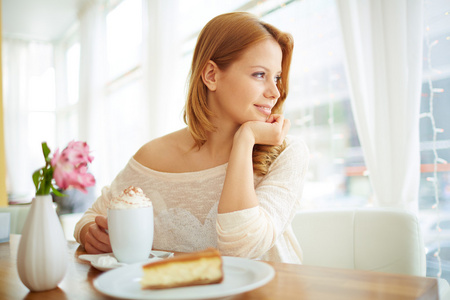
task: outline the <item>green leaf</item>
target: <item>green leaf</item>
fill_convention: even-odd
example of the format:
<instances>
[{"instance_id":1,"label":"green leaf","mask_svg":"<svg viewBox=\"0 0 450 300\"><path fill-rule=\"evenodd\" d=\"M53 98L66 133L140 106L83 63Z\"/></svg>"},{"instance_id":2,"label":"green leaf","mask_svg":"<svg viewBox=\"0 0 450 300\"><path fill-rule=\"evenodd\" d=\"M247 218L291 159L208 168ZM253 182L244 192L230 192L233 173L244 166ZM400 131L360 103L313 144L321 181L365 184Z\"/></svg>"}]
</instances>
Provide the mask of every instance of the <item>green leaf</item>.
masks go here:
<instances>
[{"instance_id":1,"label":"green leaf","mask_svg":"<svg viewBox=\"0 0 450 300\"><path fill-rule=\"evenodd\" d=\"M50 164L45 164L47 165L43 168L44 172L44 175L46 179L51 179L53 175L53 169Z\"/></svg>"},{"instance_id":2,"label":"green leaf","mask_svg":"<svg viewBox=\"0 0 450 300\"><path fill-rule=\"evenodd\" d=\"M50 151L49 147L48 147L46 142L43 142L42 144L42 148L45 160L46 161L48 161L48 157L51 151Z\"/></svg>"},{"instance_id":3,"label":"green leaf","mask_svg":"<svg viewBox=\"0 0 450 300\"><path fill-rule=\"evenodd\" d=\"M35 171L32 176L34 184L36 188L36 192L39 188L39 177L40 179L42 169L39 169Z\"/></svg>"},{"instance_id":4,"label":"green leaf","mask_svg":"<svg viewBox=\"0 0 450 300\"><path fill-rule=\"evenodd\" d=\"M52 185L51 188L53 192L56 196L62 197L66 197L67 195L62 193L58 190Z\"/></svg>"}]
</instances>

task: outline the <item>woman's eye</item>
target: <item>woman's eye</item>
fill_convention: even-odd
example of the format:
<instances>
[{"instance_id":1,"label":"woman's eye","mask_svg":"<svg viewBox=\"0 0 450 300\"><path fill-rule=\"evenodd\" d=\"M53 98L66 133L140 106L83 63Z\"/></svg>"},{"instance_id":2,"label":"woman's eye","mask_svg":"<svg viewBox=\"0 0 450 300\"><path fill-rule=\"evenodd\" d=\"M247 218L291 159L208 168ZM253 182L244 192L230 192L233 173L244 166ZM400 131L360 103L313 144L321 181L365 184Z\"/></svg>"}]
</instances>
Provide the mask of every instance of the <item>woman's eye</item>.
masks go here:
<instances>
[{"instance_id":1,"label":"woman's eye","mask_svg":"<svg viewBox=\"0 0 450 300\"><path fill-rule=\"evenodd\" d=\"M259 78L264 78L265 74L264 72L256 72L258 73L254 73L253 76Z\"/></svg>"},{"instance_id":2,"label":"woman's eye","mask_svg":"<svg viewBox=\"0 0 450 300\"><path fill-rule=\"evenodd\" d=\"M253 76L260 79L264 79L266 77L266 73L264 72L255 72L257 73L253 73ZM275 76L273 80L274 80L275 83L277 83L281 80L281 76L279 75L277 76Z\"/></svg>"}]
</instances>

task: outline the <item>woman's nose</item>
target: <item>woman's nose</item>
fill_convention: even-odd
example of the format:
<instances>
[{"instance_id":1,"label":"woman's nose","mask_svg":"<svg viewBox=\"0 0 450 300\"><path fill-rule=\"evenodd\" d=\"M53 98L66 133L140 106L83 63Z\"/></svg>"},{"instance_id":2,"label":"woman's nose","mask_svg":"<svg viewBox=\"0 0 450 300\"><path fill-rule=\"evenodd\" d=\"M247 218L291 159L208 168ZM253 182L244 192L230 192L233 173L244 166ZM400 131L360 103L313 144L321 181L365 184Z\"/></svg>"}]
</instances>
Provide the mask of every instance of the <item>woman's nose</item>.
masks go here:
<instances>
[{"instance_id":1,"label":"woman's nose","mask_svg":"<svg viewBox=\"0 0 450 300\"><path fill-rule=\"evenodd\" d=\"M266 89L265 96L267 98L276 100L277 99L280 97L280 93L278 89L277 84L275 81L268 81Z\"/></svg>"}]
</instances>

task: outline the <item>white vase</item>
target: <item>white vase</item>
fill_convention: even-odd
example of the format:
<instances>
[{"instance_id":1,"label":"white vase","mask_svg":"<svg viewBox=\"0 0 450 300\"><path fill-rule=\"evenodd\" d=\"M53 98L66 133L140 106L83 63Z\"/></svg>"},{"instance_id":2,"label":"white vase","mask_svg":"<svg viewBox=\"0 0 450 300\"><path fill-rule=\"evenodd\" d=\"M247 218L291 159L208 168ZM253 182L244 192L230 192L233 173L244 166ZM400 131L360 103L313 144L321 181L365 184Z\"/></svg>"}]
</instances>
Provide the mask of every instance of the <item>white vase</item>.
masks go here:
<instances>
[{"instance_id":1,"label":"white vase","mask_svg":"<svg viewBox=\"0 0 450 300\"><path fill-rule=\"evenodd\" d=\"M18 250L17 259L17 267L19 276L23 284L33 292L44 291L53 289L57 287L64 277L67 269L68 257L68 253L67 242L64 235L61 224L54 208L51 195L42 195L33 199L30 210L23 228Z\"/></svg>"}]
</instances>

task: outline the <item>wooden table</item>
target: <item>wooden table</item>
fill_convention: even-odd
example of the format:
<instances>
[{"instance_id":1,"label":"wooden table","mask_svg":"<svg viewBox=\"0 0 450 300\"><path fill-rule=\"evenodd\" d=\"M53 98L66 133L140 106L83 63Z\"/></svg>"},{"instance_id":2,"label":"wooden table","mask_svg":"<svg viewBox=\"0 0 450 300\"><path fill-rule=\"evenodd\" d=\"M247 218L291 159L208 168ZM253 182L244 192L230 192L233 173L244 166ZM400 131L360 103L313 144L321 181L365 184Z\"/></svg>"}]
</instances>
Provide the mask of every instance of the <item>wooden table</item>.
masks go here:
<instances>
[{"instance_id":1,"label":"wooden table","mask_svg":"<svg viewBox=\"0 0 450 300\"><path fill-rule=\"evenodd\" d=\"M385 300L414 299L439 299L438 293L437 280L433 278L429 278L364 271L339 269L279 263L268 263L275 268L276 272L275 278L264 286L249 292L226 298L228 300L234 300L253 299L257 300L272 299L280 299L284 300L295 299L340 299L344 300L359 299L381 299ZM16 264L18 244L20 239L20 235L11 235L9 242L0 244L0 299L43 299L47 300L56 299L72 299L76 300L99 299L114 299L98 292L93 286L93 280L102 273L90 266L88 262L80 260L78 256L86 253L76 242L68 242L69 261L67 274L57 289L45 292L31 293L21 282L18 276Z\"/></svg>"}]
</instances>

